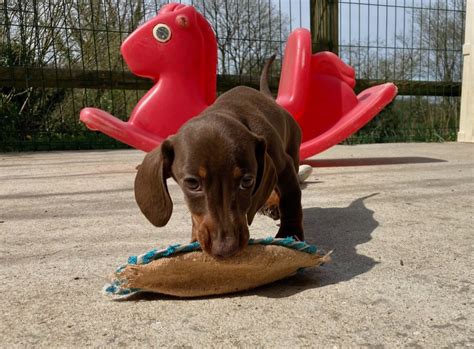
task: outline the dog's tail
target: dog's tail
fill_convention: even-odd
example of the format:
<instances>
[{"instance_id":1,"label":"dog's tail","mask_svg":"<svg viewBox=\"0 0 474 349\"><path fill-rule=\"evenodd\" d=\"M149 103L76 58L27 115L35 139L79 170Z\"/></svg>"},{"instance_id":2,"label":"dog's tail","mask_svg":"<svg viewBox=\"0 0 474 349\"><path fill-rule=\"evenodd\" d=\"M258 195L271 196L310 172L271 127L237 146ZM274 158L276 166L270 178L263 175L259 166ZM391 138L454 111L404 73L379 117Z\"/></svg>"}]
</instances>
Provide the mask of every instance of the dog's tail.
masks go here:
<instances>
[{"instance_id":1,"label":"dog's tail","mask_svg":"<svg viewBox=\"0 0 474 349\"><path fill-rule=\"evenodd\" d=\"M260 79L260 91L265 94L273 98L271 91L268 84L268 76L269 70L274 60L275 60L276 54L274 54L267 60L263 68L262 73Z\"/></svg>"}]
</instances>

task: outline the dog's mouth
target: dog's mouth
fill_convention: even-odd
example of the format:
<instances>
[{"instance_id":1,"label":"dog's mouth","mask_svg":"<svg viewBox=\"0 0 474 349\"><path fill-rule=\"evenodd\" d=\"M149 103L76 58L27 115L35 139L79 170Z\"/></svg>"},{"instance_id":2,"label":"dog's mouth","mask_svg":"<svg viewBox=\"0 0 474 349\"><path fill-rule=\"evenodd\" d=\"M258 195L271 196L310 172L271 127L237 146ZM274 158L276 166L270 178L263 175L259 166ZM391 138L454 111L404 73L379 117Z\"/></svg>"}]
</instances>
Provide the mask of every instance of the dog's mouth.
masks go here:
<instances>
[{"instance_id":1,"label":"dog's mouth","mask_svg":"<svg viewBox=\"0 0 474 349\"><path fill-rule=\"evenodd\" d=\"M201 230L197 235L197 239L200 243L203 251L214 258L221 260L233 257L239 255L242 251L248 244L249 236L248 229L245 229L240 233L236 235L225 236L221 238L217 238L217 234L209 234L206 232Z\"/></svg>"},{"instance_id":2,"label":"dog's mouth","mask_svg":"<svg viewBox=\"0 0 474 349\"><path fill-rule=\"evenodd\" d=\"M249 235L248 226L239 222L229 222L230 228L225 229L218 223L208 215L192 215L193 226L192 235L192 239L199 241L200 244L203 251L209 255L217 259L226 259L237 255L248 245Z\"/></svg>"},{"instance_id":3,"label":"dog's mouth","mask_svg":"<svg viewBox=\"0 0 474 349\"><path fill-rule=\"evenodd\" d=\"M230 242L224 241L225 242L217 241L211 245L211 249L210 253L214 258L219 259L225 259L239 255L246 246L248 242L248 239L242 239L241 237L238 239L232 239Z\"/></svg>"}]
</instances>

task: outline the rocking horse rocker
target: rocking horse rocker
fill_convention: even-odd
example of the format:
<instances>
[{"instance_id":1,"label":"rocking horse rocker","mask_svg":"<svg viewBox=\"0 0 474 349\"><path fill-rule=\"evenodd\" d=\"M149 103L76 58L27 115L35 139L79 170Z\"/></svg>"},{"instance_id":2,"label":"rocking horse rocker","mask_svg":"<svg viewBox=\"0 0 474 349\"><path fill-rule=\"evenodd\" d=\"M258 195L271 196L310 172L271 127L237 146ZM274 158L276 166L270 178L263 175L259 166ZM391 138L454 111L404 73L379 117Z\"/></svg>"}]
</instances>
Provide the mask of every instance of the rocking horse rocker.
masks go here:
<instances>
[{"instance_id":1,"label":"rocking horse rocker","mask_svg":"<svg viewBox=\"0 0 474 349\"><path fill-rule=\"evenodd\" d=\"M215 35L206 19L191 6L171 3L162 7L158 15L135 30L122 44L121 52L131 71L138 76L152 79L155 85L138 101L127 123L98 108L84 108L80 114L80 119L89 129L101 131L109 136L133 147L148 152L157 147L164 139L173 134L188 120L197 115L214 102L216 95L217 46ZM372 87L356 95L353 90L355 86L355 70L330 52L311 54L311 38L309 30L300 28L290 34L285 51L277 100L279 104L290 112L302 129L303 141L299 151L301 160L317 154L340 142L361 128L384 108L395 97L397 89L394 84L388 83Z\"/></svg>"},{"instance_id":2,"label":"rocking horse rocker","mask_svg":"<svg viewBox=\"0 0 474 349\"><path fill-rule=\"evenodd\" d=\"M198 115L216 100L216 82L217 50L216 39L208 21L190 5L169 4L162 7L157 16L144 24L131 34L121 46L121 52L131 71L136 75L152 79L155 84L137 104L127 122L121 121L105 111L94 108L86 108L81 111L80 118L91 130L98 130L130 146L148 152L156 148L167 137L176 133L185 122ZM128 296L144 291L158 292L183 297L205 296L247 290L291 275L303 268L318 266L330 260L329 255L302 241L296 241L292 238L277 239L272 237L263 239L250 239L249 244L243 253L218 262L202 251L199 242L183 245L172 245L165 249L154 249L142 255L130 257L127 263L117 269L104 289L106 293L117 297ZM326 52L311 54L311 34L305 29L296 29L289 37L284 56L278 94L276 101L292 115L302 128L303 142L300 148L300 159L304 160L338 143L355 132L370 120L396 96L396 86L390 83L369 88L356 96L353 90L355 83L355 70L343 62L334 53Z\"/></svg>"}]
</instances>

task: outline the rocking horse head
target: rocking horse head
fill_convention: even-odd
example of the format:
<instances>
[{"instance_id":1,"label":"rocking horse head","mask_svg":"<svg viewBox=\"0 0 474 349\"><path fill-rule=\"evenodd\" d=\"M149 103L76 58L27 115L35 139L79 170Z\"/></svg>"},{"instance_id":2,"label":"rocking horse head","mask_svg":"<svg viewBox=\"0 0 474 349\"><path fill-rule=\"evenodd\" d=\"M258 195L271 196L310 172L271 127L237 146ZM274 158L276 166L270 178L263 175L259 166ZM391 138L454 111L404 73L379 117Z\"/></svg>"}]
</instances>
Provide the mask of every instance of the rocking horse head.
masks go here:
<instances>
[{"instance_id":1,"label":"rocking horse head","mask_svg":"<svg viewBox=\"0 0 474 349\"><path fill-rule=\"evenodd\" d=\"M124 41L121 47L121 53L133 74L152 79L156 82L163 75L200 76L200 80L208 81L210 79L215 82L216 76L217 48L215 36L209 24L201 14L196 11L194 7L181 4L171 3L162 7L156 16L139 27ZM213 95L210 99L211 104L215 95L215 90ZM203 83L203 89L209 84Z\"/></svg>"}]
</instances>

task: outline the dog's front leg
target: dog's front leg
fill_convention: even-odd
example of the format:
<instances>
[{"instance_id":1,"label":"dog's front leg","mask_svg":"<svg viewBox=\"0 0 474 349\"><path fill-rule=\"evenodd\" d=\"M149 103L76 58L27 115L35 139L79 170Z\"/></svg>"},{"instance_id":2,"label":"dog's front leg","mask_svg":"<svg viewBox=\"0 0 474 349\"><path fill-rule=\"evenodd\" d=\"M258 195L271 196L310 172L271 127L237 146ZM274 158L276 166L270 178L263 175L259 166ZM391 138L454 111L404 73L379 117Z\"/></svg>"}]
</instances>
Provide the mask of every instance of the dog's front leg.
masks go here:
<instances>
[{"instance_id":1,"label":"dog's front leg","mask_svg":"<svg viewBox=\"0 0 474 349\"><path fill-rule=\"evenodd\" d=\"M304 240L303 223L303 217L301 201L301 191L297 174L294 166L291 161L287 161L286 165L282 172L278 174L278 181L277 185L280 193L280 200L279 204L280 216L280 227L276 237L281 238L292 236L302 241Z\"/></svg>"}]
</instances>

